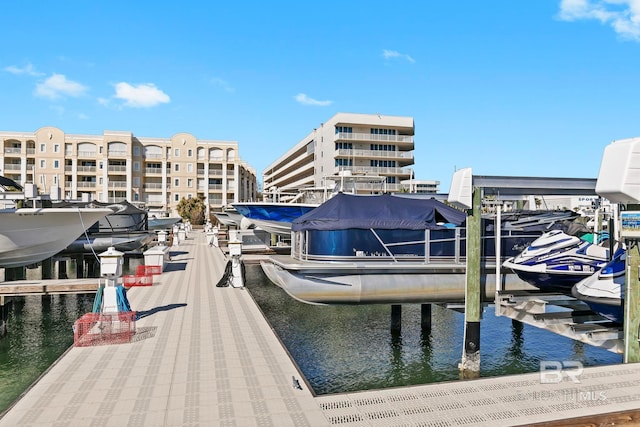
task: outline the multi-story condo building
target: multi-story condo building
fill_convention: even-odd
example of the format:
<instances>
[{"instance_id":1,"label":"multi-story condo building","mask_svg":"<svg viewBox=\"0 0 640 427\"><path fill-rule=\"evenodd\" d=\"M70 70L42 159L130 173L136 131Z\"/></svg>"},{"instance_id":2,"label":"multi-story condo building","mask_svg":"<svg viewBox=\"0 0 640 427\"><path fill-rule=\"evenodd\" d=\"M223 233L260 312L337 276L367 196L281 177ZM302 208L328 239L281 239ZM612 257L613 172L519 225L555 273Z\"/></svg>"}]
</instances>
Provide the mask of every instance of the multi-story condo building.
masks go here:
<instances>
[{"instance_id":1,"label":"multi-story condo building","mask_svg":"<svg viewBox=\"0 0 640 427\"><path fill-rule=\"evenodd\" d=\"M270 165L263 172L263 192L267 193L275 191L294 191L307 187L326 187L336 183L340 175L371 176L371 181L357 180L357 193L369 193L381 187L374 182L381 178L385 182L383 191L401 191L403 187L401 181L413 179L413 172L410 166L414 164L414 121L412 117L388 116L377 114L364 114L338 113L326 122L321 124Z\"/></svg>"},{"instance_id":2,"label":"multi-story condo building","mask_svg":"<svg viewBox=\"0 0 640 427\"><path fill-rule=\"evenodd\" d=\"M143 203L151 209L176 213L176 207L181 198L204 197L208 210L217 210L234 202L254 200L257 193L256 172L241 160L238 150L238 143L232 141L200 140L188 133L179 133L169 138L155 138L137 137L128 131L106 131L101 135L87 135L67 134L55 127L44 127L34 132L0 132L2 147L0 154L0 174L23 184L28 182L36 184L41 194L51 194L53 199L81 200L95 200L103 202L116 202L124 200Z\"/></svg>"}]
</instances>

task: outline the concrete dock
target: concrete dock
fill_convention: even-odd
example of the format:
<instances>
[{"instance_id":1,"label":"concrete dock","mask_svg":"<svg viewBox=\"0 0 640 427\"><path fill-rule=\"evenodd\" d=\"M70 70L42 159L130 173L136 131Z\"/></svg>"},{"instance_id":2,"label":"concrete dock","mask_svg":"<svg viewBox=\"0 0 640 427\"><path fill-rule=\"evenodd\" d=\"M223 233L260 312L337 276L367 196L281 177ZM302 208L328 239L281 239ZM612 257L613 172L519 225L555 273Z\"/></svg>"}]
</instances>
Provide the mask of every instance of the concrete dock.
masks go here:
<instances>
[{"instance_id":1,"label":"concrete dock","mask_svg":"<svg viewBox=\"0 0 640 427\"><path fill-rule=\"evenodd\" d=\"M640 411L640 364L586 368L576 382L566 376L544 385L538 373L315 397L246 289L214 286L223 275L226 259L221 249L207 246L204 232L193 230L186 241L172 249L172 261L162 275L155 277L153 286L132 288L128 295L132 308L138 312L137 332L132 343L102 346L70 348L0 419L0 426L303 426L442 426L465 425L507 426L546 423L554 425L586 425L590 421L632 425Z\"/></svg>"}]
</instances>

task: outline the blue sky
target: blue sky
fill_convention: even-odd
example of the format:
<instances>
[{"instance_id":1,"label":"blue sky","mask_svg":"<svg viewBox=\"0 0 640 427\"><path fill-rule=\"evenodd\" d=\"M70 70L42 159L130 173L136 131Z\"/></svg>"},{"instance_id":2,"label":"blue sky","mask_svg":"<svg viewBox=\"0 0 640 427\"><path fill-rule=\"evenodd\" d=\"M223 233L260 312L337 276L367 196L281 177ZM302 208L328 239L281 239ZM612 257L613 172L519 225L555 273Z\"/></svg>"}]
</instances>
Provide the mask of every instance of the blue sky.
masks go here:
<instances>
[{"instance_id":1,"label":"blue sky","mask_svg":"<svg viewBox=\"0 0 640 427\"><path fill-rule=\"evenodd\" d=\"M105 130L127 130L144 137L167 137L186 131L201 139L233 140L239 143L241 157L256 169L259 179L264 168L320 124L338 112L412 116L415 121L415 178L441 180L441 191L447 192L455 168L472 167L475 175L499 175L597 178L604 147L616 139L640 136L640 0L555 0L363 1L181 2L91 1L67 0L59 2L28 1L3 3L3 36L0 40L0 130L32 132L43 126L55 126L70 134L100 134Z\"/></svg>"}]
</instances>

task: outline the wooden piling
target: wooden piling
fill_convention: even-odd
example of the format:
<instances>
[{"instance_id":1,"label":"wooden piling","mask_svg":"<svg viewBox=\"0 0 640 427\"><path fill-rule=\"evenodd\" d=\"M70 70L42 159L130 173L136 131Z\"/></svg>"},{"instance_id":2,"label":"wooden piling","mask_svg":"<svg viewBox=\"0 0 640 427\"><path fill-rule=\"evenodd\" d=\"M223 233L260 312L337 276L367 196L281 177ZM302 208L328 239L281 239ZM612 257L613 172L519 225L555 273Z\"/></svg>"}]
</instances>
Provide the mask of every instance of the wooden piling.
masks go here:
<instances>
[{"instance_id":1,"label":"wooden piling","mask_svg":"<svg viewBox=\"0 0 640 427\"><path fill-rule=\"evenodd\" d=\"M639 277L640 271L640 253L637 241L635 244L627 245L626 266L627 264L626 273L625 295L623 311L624 321L623 327L624 333L624 350L623 363L629 363L640 362L640 345L639 341L640 315L640 281Z\"/></svg>"},{"instance_id":2,"label":"wooden piling","mask_svg":"<svg viewBox=\"0 0 640 427\"><path fill-rule=\"evenodd\" d=\"M391 304L391 331L396 332L402 331L401 330L401 320L402 306L397 304L393 304L392 306Z\"/></svg>"},{"instance_id":3,"label":"wooden piling","mask_svg":"<svg viewBox=\"0 0 640 427\"><path fill-rule=\"evenodd\" d=\"M423 332L431 333L432 319L432 304L421 304L421 328Z\"/></svg>"},{"instance_id":4,"label":"wooden piling","mask_svg":"<svg viewBox=\"0 0 640 427\"><path fill-rule=\"evenodd\" d=\"M472 199L472 208L467 220L467 231L466 236L467 242L466 251L467 257L465 303L465 327L462 360L459 366L461 378L477 378L480 374L480 332L481 302L481 203L482 197L480 188L473 188Z\"/></svg>"}]
</instances>

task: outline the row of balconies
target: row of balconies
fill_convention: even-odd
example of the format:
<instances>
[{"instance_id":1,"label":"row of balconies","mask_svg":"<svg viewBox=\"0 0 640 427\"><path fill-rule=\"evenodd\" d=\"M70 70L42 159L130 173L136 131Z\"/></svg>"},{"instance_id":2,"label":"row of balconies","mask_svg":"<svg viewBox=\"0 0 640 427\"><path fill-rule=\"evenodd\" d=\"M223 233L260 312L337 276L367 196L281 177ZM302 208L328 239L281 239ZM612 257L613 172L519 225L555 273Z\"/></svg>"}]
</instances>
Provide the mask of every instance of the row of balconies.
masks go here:
<instances>
[{"instance_id":1,"label":"row of balconies","mask_svg":"<svg viewBox=\"0 0 640 427\"><path fill-rule=\"evenodd\" d=\"M413 151L392 151L374 150L352 149L337 149L335 152L335 158L347 158L370 159L389 159L394 160L403 159L408 160L413 162L414 157L413 155Z\"/></svg>"},{"instance_id":2,"label":"row of balconies","mask_svg":"<svg viewBox=\"0 0 640 427\"><path fill-rule=\"evenodd\" d=\"M145 160L150 161L175 158L184 160L185 156L173 156L170 154L165 155L161 154L152 154L148 153L144 155ZM116 157L123 158L130 157L130 153L122 150L108 150L106 155L110 158ZM13 157L22 155L22 148L18 147L4 147L4 154ZM88 158L93 159L97 158L97 151L77 151L77 158ZM236 160L236 156L228 156L226 160L221 157L210 158L208 161L215 163L234 162ZM26 148L26 155L36 155L36 149L34 148ZM65 150L64 156L68 158L75 155L74 151ZM198 155L196 158L197 161L207 161L207 160L206 156Z\"/></svg>"},{"instance_id":3,"label":"row of balconies","mask_svg":"<svg viewBox=\"0 0 640 427\"><path fill-rule=\"evenodd\" d=\"M338 132L335 136L335 141L341 140L371 142L387 142L399 144L413 145L414 141L414 136L410 135L387 135L381 134L359 133L354 133Z\"/></svg>"},{"instance_id":4,"label":"row of balconies","mask_svg":"<svg viewBox=\"0 0 640 427\"><path fill-rule=\"evenodd\" d=\"M408 179L412 172L412 168L386 167L355 166L339 166L340 170L346 170L351 171L353 175L364 175L362 174L385 176L401 176L406 175ZM339 172L337 166L335 172Z\"/></svg>"}]
</instances>

